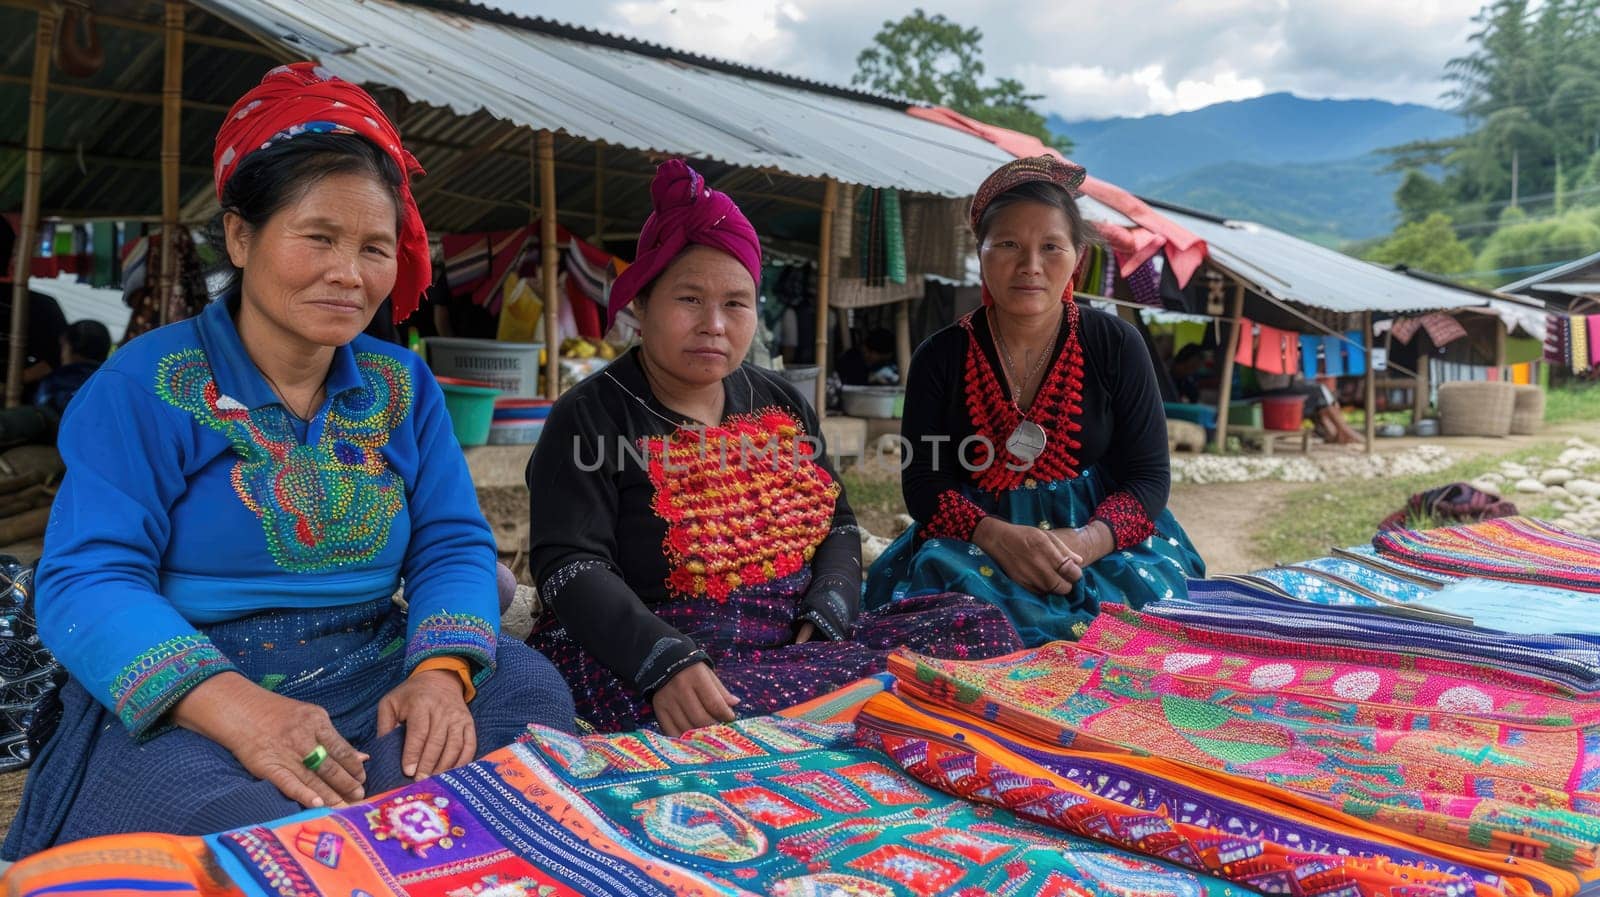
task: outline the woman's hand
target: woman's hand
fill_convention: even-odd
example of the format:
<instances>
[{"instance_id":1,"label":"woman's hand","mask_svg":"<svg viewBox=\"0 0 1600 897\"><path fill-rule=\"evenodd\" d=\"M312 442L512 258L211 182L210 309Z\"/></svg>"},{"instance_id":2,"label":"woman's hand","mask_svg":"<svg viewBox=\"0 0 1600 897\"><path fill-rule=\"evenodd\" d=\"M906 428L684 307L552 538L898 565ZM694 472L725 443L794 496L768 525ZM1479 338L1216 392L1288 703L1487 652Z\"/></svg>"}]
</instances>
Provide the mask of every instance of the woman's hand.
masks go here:
<instances>
[{"instance_id":1,"label":"woman's hand","mask_svg":"<svg viewBox=\"0 0 1600 897\"><path fill-rule=\"evenodd\" d=\"M1059 529L1051 531L1067 550L1075 554L1080 559L1081 567L1087 567L1109 554L1115 549L1115 539L1107 525L1099 521L1092 521L1085 526L1073 529Z\"/></svg>"},{"instance_id":2,"label":"woman's hand","mask_svg":"<svg viewBox=\"0 0 1600 897\"><path fill-rule=\"evenodd\" d=\"M1033 527L1013 524L994 517L986 517L973 532L973 542L994 560L1011 579L1038 595L1071 593L1075 580L1081 577L1082 558L1071 550L1049 531Z\"/></svg>"},{"instance_id":3,"label":"woman's hand","mask_svg":"<svg viewBox=\"0 0 1600 897\"><path fill-rule=\"evenodd\" d=\"M213 740L228 750L250 774L273 784L286 797L308 808L342 805L364 799L365 763L371 757L355 750L334 728L324 708L278 695L233 672L210 677L186 695L171 712L174 723ZM320 745L327 754L314 772L304 762Z\"/></svg>"},{"instance_id":4,"label":"woman's hand","mask_svg":"<svg viewBox=\"0 0 1600 897\"><path fill-rule=\"evenodd\" d=\"M664 735L676 737L691 729L734 721L736 717L733 707L741 701L727 690L708 663L700 662L692 665L675 674L666 684L656 691L650 702Z\"/></svg>"},{"instance_id":5,"label":"woman's hand","mask_svg":"<svg viewBox=\"0 0 1600 897\"><path fill-rule=\"evenodd\" d=\"M377 736L382 738L402 723L407 727L402 755L402 772L417 781L469 763L476 758L477 746L474 721L466 703L462 678L451 670L424 670L413 674L382 698L378 705Z\"/></svg>"}]
</instances>

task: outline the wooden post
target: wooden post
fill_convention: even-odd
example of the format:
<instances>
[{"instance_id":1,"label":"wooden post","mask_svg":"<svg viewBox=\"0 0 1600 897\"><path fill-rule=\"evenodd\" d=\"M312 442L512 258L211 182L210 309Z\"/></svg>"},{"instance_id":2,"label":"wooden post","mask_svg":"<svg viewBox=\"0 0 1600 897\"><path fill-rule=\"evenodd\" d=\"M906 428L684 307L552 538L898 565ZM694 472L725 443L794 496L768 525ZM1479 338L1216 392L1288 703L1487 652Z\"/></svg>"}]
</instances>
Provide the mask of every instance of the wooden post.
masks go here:
<instances>
[{"instance_id":1,"label":"wooden post","mask_svg":"<svg viewBox=\"0 0 1600 897\"><path fill-rule=\"evenodd\" d=\"M909 369L912 352L910 318L910 305L912 300L908 299L897 304L895 314L896 354L900 382L903 386Z\"/></svg>"},{"instance_id":2,"label":"wooden post","mask_svg":"<svg viewBox=\"0 0 1600 897\"><path fill-rule=\"evenodd\" d=\"M834 221L834 212L838 194L838 183L831 178L825 180L825 185L819 237L819 261L815 340L816 364L818 368L814 399L814 407L819 420L826 416L826 391L829 336L828 331L830 290L832 275L832 245Z\"/></svg>"},{"instance_id":3,"label":"wooden post","mask_svg":"<svg viewBox=\"0 0 1600 897\"><path fill-rule=\"evenodd\" d=\"M158 320L161 325L169 323L171 300L177 289L178 269L176 232L178 228L182 93L185 9L183 0L165 0L165 68L163 92L163 126L161 158L162 180L162 219L160 272L155 295L159 304Z\"/></svg>"},{"instance_id":4,"label":"wooden post","mask_svg":"<svg viewBox=\"0 0 1600 897\"><path fill-rule=\"evenodd\" d=\"M1373 327L1373 316L1370 310L1363 315L1364 340L1366 354L1365 379L1365 430L1366 452L1371 455L1375 450L1376 428L1376 374L1373 353L1374 344Z\"/></svg>"},{"instance_id":5,"label":"wooden post","mask_svg":"<svg viewBox=\"0 0 1600 897\"><path fill-rule=\"evenodd\" d=\"M604 206L605 186L604 143L597 142L595 150L594 183L593 240L597 245L603 242L602 235L605 229Z\"/></svg>"},{"instance_id":6,"label":"wooden post","mask_svg":"<svg viewBox=\"0 0 1600 897\"><path fill-rule=\"evenodd\" d=\"M557 294L557 267L559 248L556 244L557 204L555 185L554 137L552 131L538 131L537 140L539 163L541 206L541 246L542 290L545 307L546 397L553 400L559 396L559 332L558 311L560 298Z\"/></svg>"},{"instance_id":7,"label":"wooden post","mask_svg":"<svg viewBox=\"0 0 1600 897\"><path fill-rule=\"evenodd\" d=\"M1218 414L1218 420L1214 443L1217 453L1223 453L1226 449L1226 437L1230 402L1232 397L1232 383L1235 358L1242 334L1243 310L1245 291L1243 284L1236 281L1230 319L1232 324L1230 328L1220 374Z\"/></svg>"},{"instance_id":8,"label":"wooden post","mask_svg":"<svg viewBox=\"0 0 1600 897\"><path fill-rule=\"evenodd\" d=\"M1417 350L1416 368L1413 403L1413 426L1424 419L1429 408L1431 367L1430 360L1431 340L1425 329L1420 329L1415 338Z\"/></svg>"},{"instance_id":9,"label":"wooden post","mask_svg":"<svg viewBox=\"0 0 1600 897\"><path fill-rule=\"evenodd\" d=\"M1497 321L1497 326L1495 332L1495 366L1500 371L1499 376L1509 381L1509 377L1506 368L1506 361L1507 351L1506 347L1507 333L1507 327L1503 321Z\"/></svg>"},{"instance_id":10,"label":"wooden post","mask_svg":"<svg viewBox=\"0 0 1600 897\"><path fill-rule=\"evenodd\" d=\"M9 353L6 368L5 405L10 408L21 404L28 328L28 288L34 245L37 241L40 210L45 114L51 52L56 35L57 13L49 8L41 8L37 15L32 76L30 90L22 213L15 246L16 265L14 272Z\"/></svg>"}]
</instances>

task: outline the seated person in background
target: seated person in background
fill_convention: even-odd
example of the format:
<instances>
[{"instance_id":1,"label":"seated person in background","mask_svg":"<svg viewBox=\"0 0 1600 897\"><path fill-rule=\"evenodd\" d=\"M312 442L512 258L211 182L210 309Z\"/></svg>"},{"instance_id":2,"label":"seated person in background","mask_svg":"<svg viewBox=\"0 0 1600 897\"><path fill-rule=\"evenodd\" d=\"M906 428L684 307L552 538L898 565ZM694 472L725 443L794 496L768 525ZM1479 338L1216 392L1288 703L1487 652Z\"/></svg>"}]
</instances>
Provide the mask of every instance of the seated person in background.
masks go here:
<instances>
[{"instance_id":1,"label":"seated person in background","mask_svg":"<svg viewBox=\"0 0 1600 897\"><path fill-rule=\"evenodd\" d=\"M894 362L896 350L894 334L885 329L879 328L871 331L863 342L843 352L837 359L836 370L843 385L863 385L898 382L898 375L892 380L874 380L873 375L878 373L880 369Z\"/></svg>"},{"instance_id":2,"label":"seated person in background","mask_svg":"<svg viewBox=\"0 0 1600 897\"><path fill-rule=\"evenodd\" d=\"M360 334L391 293L398 316L410 312L428 281L427 240L408 183L420 169L371 95L309 62L274 68L223 120L214 159L225 249L234 283L199 315L140 336L119 350L73 399L58 440L67 471L54 505L35 583L39 636L68 672L59 724L38 755L0 857L11 861L54 845L93 836L142 831L198 835L274 820L306 808L344 805L465 763L513 741L531 721L571 732L574 726L570 695L552 665L522 644L500 642L495 547L435 380L415 353ZM405 606L392 599L403 578Z\"/></svg>"},{"instance_id":3,"label":"seated person in background","mask_svg":"<svg viewBox=\"0 0 1600 897\"><path fill-rule=\"evenodd\" d=\"M604 732L654 724L670 735L744 715L772 713L884 669L888 651L901 645L938 657L983 658L1016 651L1021 643L1001 613L966 596L928 595L858 619L862 543L852 512L821 445L817 417L796 389L780 376L743 362L754 335L761 254L757 234L737 206L679 159L661 164L651 188L655 209L641 231L636 262L617 279L610 294L612 319L632 301L642 343L559 398L529 463L531 567L548 615L536 628L530 641L550 657L572 686L579 714Z\"/></svg>"},{"instance_id":4,"label":"seated person in background","mask_svg":"<svg viewBox=\"0 0 1600 897\"><path fill-rule=\"evenodd\" d=\"M1199 344L1189 344L1180 349L1170 367L1171 378L1179 401L1192 404L1199 403L1201 399L1201 377L1207 366L1207 353Z\"/></svg>"},{"instance_id":5,"label":"seated person in background","mask_svg":"<svg viewBox=\"0 0 1600 897\"><path fill-rule=\"evenodd\" d=\"M99 321L88 319L71 323L61 338L61 365L40 381L34 399L35 405L49 408L59 415L65 412L68 403L94 372L104 363L110 352L112 340L109 330Z\"/></svg>"},{"instance_id":6,"label":"seated person in background","mask_svg":"<svg viewBox=\"0 0 1600 897\"><path fill-rule=\"evenodd\" d=\"M1261 390L1257 397L1305 395L1304 417L1313 422L1317 435L1326 442L1338 444L1356 444L1365 441L1347 423L1334 393L1321 383L1305 381L1299 374L1273 374L1257 371L1256 376Z\"/></svg>"},{"instance_id":7,"label":"seated person in background","mask_svg":"<svg viewBox=\"0 0 1600 897\"><path fill-rule=\"evenodd\" d=\"M23 402L32 403L39 382L61 364L60 351L61 339L68 325L65 316L56 300L49 295L33 290L28 290L28 318L23 374ZM9 334L13 294L12 285L8 282L0 285L0 333ZM9 349L9 341L0 336L0 354ZM0 384L4 381L5 373L0 369ZM10 258L7 254L0 254L0 259Z\"/></svg>"}]
</instances>

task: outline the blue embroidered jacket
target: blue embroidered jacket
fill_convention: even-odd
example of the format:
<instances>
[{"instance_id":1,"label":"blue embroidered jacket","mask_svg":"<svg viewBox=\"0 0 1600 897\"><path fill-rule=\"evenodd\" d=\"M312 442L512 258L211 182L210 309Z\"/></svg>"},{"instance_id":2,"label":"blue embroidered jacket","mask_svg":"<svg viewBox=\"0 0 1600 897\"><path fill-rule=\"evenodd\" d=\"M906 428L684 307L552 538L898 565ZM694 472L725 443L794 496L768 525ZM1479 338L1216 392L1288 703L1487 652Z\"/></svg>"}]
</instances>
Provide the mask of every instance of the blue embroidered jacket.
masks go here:
<instances>
[{"instance_id":1,"label":"blue embroidered jacket","mask_svg":"<svg viewBox=\"0 0 1600 897\"><path fill-rule=\"evenodd\" d=\"M147 737L180 698L208 677L234 668L198 628L266 609L329 607L361 603L392 594L403 576L409 608L406 672L431 656L454 655L468 660L479 683L493 671L498 619L494 545L434 377L412 351L363 336L335 352L323 406L308 424L289 414L246 354L225 301L217 301L196 318L144 335L117 352L77 394L62 422L58 444L68 470L53 509L36 579L40 636L70 672L138 737Z\"/></svg>"}]
</instances>

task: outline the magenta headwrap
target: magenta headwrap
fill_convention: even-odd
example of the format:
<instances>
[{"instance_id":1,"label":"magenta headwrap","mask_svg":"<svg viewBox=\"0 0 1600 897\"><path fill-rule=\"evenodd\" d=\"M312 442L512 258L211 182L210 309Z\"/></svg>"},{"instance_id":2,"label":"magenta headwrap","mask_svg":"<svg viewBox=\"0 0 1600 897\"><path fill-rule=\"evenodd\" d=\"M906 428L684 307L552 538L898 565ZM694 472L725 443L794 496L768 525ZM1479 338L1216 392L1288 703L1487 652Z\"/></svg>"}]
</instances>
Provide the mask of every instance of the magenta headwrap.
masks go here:
<instances>
[{"instance_id":1,"label":"magenta headwrap","mask_svg":"<svg viewBox=\"0 0 1600 897\"><path fill-rule=\"evenodd\" d=\"M613 320L643 288L663 273L690 243L704 245L729 253L747 269L758 286L761 280L761 249L756 231L735 203L726 194L707 188L703 178L682 159L673 159L660 164L651 186L653 211L642 228L634 262L612 284L608 304L608 318Z\"/></svg>"}]
</instances>

